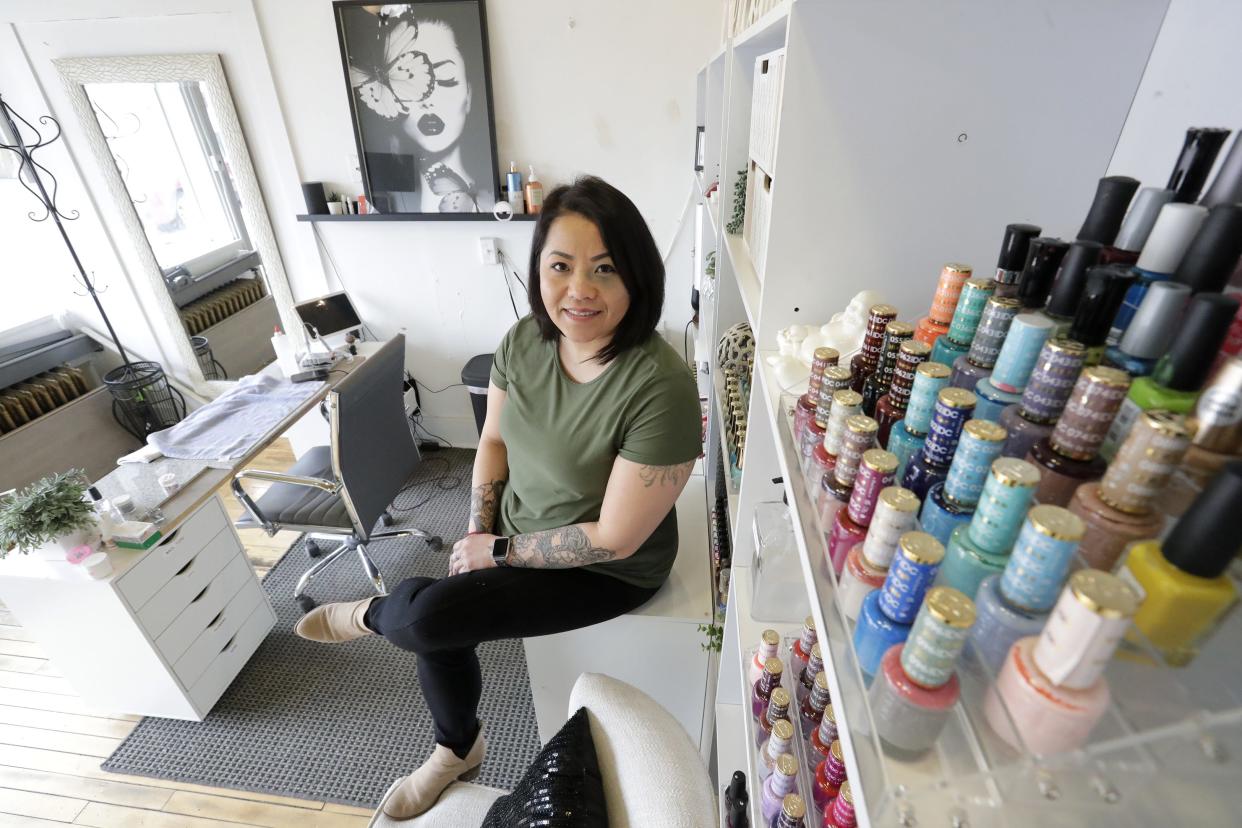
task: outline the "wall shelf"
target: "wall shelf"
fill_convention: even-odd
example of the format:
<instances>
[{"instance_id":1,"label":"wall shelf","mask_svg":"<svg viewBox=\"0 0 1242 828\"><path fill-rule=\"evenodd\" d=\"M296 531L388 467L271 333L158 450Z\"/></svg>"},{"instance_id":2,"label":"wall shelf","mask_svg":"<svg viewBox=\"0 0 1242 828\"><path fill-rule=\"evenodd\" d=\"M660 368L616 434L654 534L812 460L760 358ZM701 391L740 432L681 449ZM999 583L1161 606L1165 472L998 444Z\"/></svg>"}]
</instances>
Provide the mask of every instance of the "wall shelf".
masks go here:
<instances>
[{"instance_id":1,"label":"wall shelf","mask_svg":"<svg viewBox=\"0 0 1242 828\"><path fill-rule=\"evenodd\" d=\"M535 222L539 214L523 214L513 215L509 221L503 221L488 213L426 213L410 214L406 213L386 214L373 213L360 215L298 214L295 219L300 222L351 222L450 221L465 221L502 223L515 222Z\"/></svg>"}]
</instances>

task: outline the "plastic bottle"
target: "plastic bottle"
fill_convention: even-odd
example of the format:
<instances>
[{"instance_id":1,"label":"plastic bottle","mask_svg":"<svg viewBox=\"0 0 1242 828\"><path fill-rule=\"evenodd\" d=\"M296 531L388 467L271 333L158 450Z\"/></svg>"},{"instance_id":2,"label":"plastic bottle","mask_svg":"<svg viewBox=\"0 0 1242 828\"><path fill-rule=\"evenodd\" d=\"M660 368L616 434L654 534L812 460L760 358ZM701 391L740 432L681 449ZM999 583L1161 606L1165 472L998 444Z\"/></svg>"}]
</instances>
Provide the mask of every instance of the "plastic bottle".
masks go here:
<instances>
[{"instance_id":1,"label":"plastic bottle","mask_svg":"<svg viewBox=\"0 0 1242 828\"><path fill-rule=\"evenodd\" d=\"M119 510L108 500L103 498L98 489L93 486L88 489L97 517L97 521L102 541L104 545L110 548L114 548L113 533L115 527L126 520Z\"/></svg>"},{"instance_id":2,"label":"plastic bottle","mask_svg":"<svg viewBox=\"0 0 1242 828\"><path fill-rule=\"evenodd\" d=\"M541 211L543 199L543 188L536 175L532 165L530 166L528 180L525 188L526 200L526 213L536 214Z\"/></svg>"},{"instance_id":3,"label":"plastic bottle","mask_svg":"<svg viewBox=\"0 0 1242 828\"><path fill-rule=\"evenodd\" d=\"M523 214L525 210L525 199L521 173L518 170L516 162L511 161L510 170L507 175L506 181L507 199L514 214Z\"/></svg>"}]
</instances>

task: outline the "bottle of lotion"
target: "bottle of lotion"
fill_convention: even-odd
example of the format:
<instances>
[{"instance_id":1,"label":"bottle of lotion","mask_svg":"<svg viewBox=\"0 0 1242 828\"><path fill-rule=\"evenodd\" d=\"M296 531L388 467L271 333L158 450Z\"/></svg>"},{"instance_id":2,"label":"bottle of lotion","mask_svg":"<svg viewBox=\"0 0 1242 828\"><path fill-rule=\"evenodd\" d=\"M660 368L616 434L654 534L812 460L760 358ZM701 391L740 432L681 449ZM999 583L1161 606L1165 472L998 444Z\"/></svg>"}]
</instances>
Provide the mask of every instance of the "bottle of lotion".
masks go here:
<instances>
[{"instance_id":1,"label":"bottle of lotion","mask_svg":"<svg viewBox=\"0 0 1242 828\"><path fill-rule=\"evenodd\" d=\"M517 168L516 162L511 161L510 170L507 175L507 189L510 206L514 214L521 214L525 212L525 206L522 179L521 175Z\"/></svg>"},{"instance_id":2,"label":"bottle of lotion","mask_svg":"<svg viewBox=\"0 0 1242 828\"><path fill-rule=\"evenodd\" d=\"M532 165L530 166L528 180L525 188L527 213L535 214L540 213L543 199L543 188L536 175Z\"/></svg>"}]
</instances>

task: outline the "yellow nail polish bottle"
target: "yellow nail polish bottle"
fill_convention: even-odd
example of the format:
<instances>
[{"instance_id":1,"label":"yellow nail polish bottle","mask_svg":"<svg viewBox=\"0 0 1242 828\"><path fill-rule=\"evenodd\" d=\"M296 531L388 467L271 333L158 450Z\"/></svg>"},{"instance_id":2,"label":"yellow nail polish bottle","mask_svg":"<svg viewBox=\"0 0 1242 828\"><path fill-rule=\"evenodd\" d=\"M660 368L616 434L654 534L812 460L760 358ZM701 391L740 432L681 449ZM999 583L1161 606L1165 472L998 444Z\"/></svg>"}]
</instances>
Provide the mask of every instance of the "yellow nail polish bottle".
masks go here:
<instances>
[{"instance_id":1,"label":"yellow nail polish bottle","mask_svg":"<svg viewBox=\"0 0 1242 828\"><path fill-rule=\"evenodd\" d=\"M1162 544L1155 540L1139 543L1131 547L1125 566L1119 574L1139 590L1143 600L1133 620L1135 625L1162 653L1170 664L1186 664L1195 656L1197 643L1209 632L1238 597L1236 588L1225 572L1242 545L1242 522L1237 517L1242 511L1242 461L1227 465L1204 490Z\"/></svg>"}]
</instances>

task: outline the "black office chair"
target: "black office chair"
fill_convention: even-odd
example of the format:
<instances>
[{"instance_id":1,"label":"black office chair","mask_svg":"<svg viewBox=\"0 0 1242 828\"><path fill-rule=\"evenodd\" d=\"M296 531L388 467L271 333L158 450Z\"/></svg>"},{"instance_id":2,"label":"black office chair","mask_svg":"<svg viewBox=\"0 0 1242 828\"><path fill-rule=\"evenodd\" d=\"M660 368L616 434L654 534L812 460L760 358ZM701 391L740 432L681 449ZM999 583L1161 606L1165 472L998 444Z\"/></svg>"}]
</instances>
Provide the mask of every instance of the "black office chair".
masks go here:
<instances>
[{"instance_id":1,"label":"black office chair","mask_svg":"<svg viewBox=\"0 0 1242 828\"><path fill-rule=\"evenodd\" d=\"M308 533L307 552L314 559L323 554L314 539L319 538L340 539L340 545L315 562L299 579L293 595L305 612L317 604L304 590L321 571L351 550L356 552L365 573L380 595L387 592L382 575L366 550L372 541L411 536L424 538L434 552L444 548L441 538L421 529L372 532L378 520L387 528L394 521L387 509L421 461L404 409L402 382L404 375L404 336L394 337L345 378L329 393L324 404L331 431L331 445L312 448L287 473L248 469L235 474L231 488L248 513L235 524L240 528L262 527L269 536L285 528ZM243 480L269 480L273 485L256 502L244 491Z\"/></svg>"}]
</instances>

